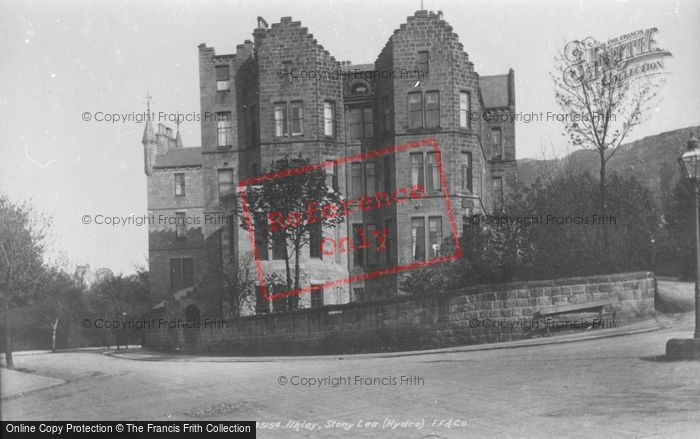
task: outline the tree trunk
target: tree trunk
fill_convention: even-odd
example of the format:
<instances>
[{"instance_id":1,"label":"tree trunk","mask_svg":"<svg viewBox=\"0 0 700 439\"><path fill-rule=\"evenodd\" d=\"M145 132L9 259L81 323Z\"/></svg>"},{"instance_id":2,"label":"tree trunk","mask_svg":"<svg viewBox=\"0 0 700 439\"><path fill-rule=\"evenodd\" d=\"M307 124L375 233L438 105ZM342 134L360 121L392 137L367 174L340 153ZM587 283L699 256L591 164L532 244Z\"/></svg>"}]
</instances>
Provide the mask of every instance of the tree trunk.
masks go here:
<instances>
[{"instance_id":1,"label":"tree trunk","mask_svg":"<svg viewBox=\"0 0 700 439\"><path fill-rule=\"evenodd\" d=\"M289 251L286 245L286 239L285 241L285 259L286 277L287 291L290 291L292 288L292 283L291 270L289 258ZM289 296L282 298L286 306L286 310L290 310L290 300Z\"/></svg>"},{"instance_id":2,"label":"tree trunk","mask_svg":"<svg viewBox=\"0 0 700 439\"><path fill-rule=\"evenodd\" d=\"M4 330L5 332L5 349L6 367L9 369L14 369L14 365L12 353L12 348L11 325L9 311L9 291L5 296L3 302L3 313L5 324Z\"/></svg>"},{"instance_id":3,"label":"tree trunk","mask_svg":"<svg viewBox=\"0 0 700 439\"><path fill-rule=\"evenodd\" d=\"M600 209L604 219L607 214L606 191L606 173L605 150L600 150L600 180L599 184L600 198ZM605 219L602 223L603 245L600 257L600 262L605 262L607 258L608 241L606 222Z\"/></svg>"},{"instance_id":4,"label":"tree trunk","mask_svg":"<svg viewBox=\"0 0 700 439\"><path fill-rule=\"evenodd\" d=\"M300 249L298 245L295 248L295 264L294 291L298 291L300 287L300 260L299 262L300 254ZM290 301L293 305L293 308L297 308L299 296L296 292L294 295L290 296Z\"/></svg>"},{"instance_id":5,"label":"tree trunk","mask_svg":"<svg viewBox=\"0 0 700 439\"><path fill-rule=\"evenodd\" d=\"M59 321L59 317L57 317L55 321L52 325L52 352L56 353L56 338L57 328Z\"/></svg>"}]
</instances>

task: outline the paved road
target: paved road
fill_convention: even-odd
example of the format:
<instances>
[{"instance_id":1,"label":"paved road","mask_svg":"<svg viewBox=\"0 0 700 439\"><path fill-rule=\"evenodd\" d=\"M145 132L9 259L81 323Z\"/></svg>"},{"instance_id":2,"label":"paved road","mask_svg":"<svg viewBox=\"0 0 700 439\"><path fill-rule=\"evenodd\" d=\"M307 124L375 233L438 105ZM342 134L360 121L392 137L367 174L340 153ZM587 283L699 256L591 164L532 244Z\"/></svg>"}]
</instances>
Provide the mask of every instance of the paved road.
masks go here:
<instances>
[{"instance_id":1,"label":"paved road","mask_svg":"<svg viewBox=\"0 0 700 439\"><path fill-rule=\"evenodd\" d=\"M387 358L240 363L152 362L115 358L95 352L82 352L17 356L16 364L42 375L63 379L66 384L2 401L2 419L14 420L255 420L282 423L281 428L258 432L259 438L352 438L575 437L700 437L700 362L656 362L654 356L663 356L666 339L675 336L687 337L692 333L688 314L670 330L568 344L486 351L448 353ZM352 385L312 387L278 383L280 377L324 378L350 376ZM423 429L412 426L382 429L385 420L423 422ZM320 424L315 430L284 428L290 419ZM384 385L355 385L354 377L385 378ZM391 377L399 380L401 376L420 377L413 385L386 385ZM461 419L463 425L450 428L434 424ZM378 427L359 428L357 421L378 421Z\"/></svg>"}]
</instances>

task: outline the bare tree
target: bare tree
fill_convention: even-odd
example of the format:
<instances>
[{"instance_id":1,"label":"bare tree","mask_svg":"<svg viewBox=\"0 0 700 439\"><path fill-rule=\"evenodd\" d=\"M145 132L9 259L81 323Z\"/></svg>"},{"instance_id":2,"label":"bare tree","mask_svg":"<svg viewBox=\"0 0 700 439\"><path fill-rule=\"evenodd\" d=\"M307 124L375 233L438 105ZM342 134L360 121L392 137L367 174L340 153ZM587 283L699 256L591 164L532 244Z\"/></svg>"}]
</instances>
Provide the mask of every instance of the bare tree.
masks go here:
<instances>
[{"instance_id":1,"label":"bare tree","mask_svg":"<svg viewBox=\"0 0 700 439\"><path fill-rule=\"evenodd\" d=\"M117 321L126 324L128 318L137 318L147 311L150 304L148 294L148 272L138 268L138 274L110 276L106 277L100 282L93 285L91 289L91 305L94 313L100 316L106 321ZM124 336L123 344L128 348L128 336L130 332L126 327L110 329L119 350L120 346L120 335ZM111 336L107 335L103 339L109 348Z\"/></svg>"},{"instance_id":2,"label":"bare tree","mask_svg":"<svg viewBox=\"0 0 700 439\"><path fill-rule=\"evenodd\" d=\"M561 120L573 147L579 147L593 151L598 154L600 166L599 197L599 206L602 216L607 214L606 193L606 164L616 153L633 128L642 123L661 82L650 77L640 78L628 78L621 74L626 62L618 56L606 53L599 55L593 65L582 60L583 54L596 43L592 40L568 45L564 53L559 53L555 58L555 67L552 76L555 87L555 98L562 111ZM607 247L607 236L605 227L603 227L604 246Z\"/></svg>"},{"instance_id":3,"label":"bare tree","mask_svg":"<svg viewBox=\"0 0 700 439\"><path fill-rule=\"evenodd\" d=\"M236 317L244 314L245 309L254 310L256 296L257 278L254 264L249 256L244 256L238 261L237 265L229 264L223 268L223 280L227 298L231 308L231 314Z\"/></svg>"},{"instance_id":4,"label":"bare tree","mask_svg":"<svg viewBox=\"0 0 700 439\"><path fill-rule=\"evenodd\" d=\"M335 212L343 212L340 193L334 188L326 185L326 173L323 168L310 165L310 160L301 156L293 159L286 157L273 162L268 173L275 176L264 179L260 184L248 186L246 190L247 207L250 213L243 212L243 203L239 203L241 227L247 230L258 228L255 233L259 233L264 242L273 241L273 253L279 252L285 262L287 290L298 290L300 286L300 250L309 243L313 233L321 229L335 226L344 221L344 215L321 215L321 208L325 205L336 205ZM290 308L296 308L298 296L292 294L289 301ZM292 253L295 257L293 281L290 263ZM255 221L248 221L252 215Z\"/></svg>"},{"instance_id":5,"label":"bare tree","mask_svg":"<svg viewBox=\"0 0 700 439\"><path fill-rule=\"evenodd\" d=\"M0 297L2 301L4 326L6 367L14 368L12 353L12 326L10 312L10 308L26 305L31 297L36 291L41 282L42 275L45 269L43 258L45 251L45 242L48 225L47 219L37 214L28 203L14 204L4 196L0 196Z\"/></svg>"},{"instance_id":6,"label":"bare tree","mask_svg":"<svg viewBox=\"0 0 700 439\"><path fill-rule=\"evenodd\" d=\"M52 267L45 272L46 280L42 284L43 293L40 301L36 303L33 311L40 314L51 333L52 347L52 352L56 352L57 346L57 335L59 328L59 324L66 329L71 317L76 313L83 310L83 299L82 295L84 291L79 282L74 282L68 274L55 267Z\"/></svg>"}]
</instances>

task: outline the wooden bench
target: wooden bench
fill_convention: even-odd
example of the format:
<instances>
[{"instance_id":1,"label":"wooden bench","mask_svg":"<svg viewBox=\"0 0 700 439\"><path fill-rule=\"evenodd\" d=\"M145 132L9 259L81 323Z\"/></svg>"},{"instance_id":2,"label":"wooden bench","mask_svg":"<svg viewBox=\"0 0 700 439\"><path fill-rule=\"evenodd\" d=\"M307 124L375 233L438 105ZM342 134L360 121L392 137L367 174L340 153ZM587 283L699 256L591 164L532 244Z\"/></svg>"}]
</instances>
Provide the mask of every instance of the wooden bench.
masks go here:
<instances>
[{"instance_id":1,"label":"wooden bench","mask_svg":"<svg viewBox=\"0 0 700 439\"><path fill-rule=\"evenodd\" d=\"M601 321L603 312L606 307L610 307L613 322L615 319L615 308L614 308L612 299L606 299L597 301L578 304L558 305L536 311L532 317L536 320L545 320L549 317L559 315L577 313L583 313L588 312L593 313L598 312L598 317L594 321ZM549 335L549 326L545 321L545 328L548 337Z\"/></svg>"}]
</instances>

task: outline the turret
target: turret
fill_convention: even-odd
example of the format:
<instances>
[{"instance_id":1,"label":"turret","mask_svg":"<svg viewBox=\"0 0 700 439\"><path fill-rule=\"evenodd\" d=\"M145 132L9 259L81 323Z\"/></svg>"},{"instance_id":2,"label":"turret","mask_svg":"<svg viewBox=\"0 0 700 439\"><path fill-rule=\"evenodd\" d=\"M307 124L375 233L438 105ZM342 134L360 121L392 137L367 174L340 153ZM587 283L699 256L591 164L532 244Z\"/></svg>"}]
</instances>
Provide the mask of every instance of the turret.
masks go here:
<instances>
[{"instance_id":1,"label":"turret","mask_svg":"<svg viewBox=\"0 0 700 439\"><path fill-rule=\"evenodd\" d=\"M145 123L144 133L143 135L142 142L144 149L144 168L145 174L150 176L152 173L156 158L157 150L157 145L156 136L152 125L149 118Z\"/></svg>"}]
</instances>

